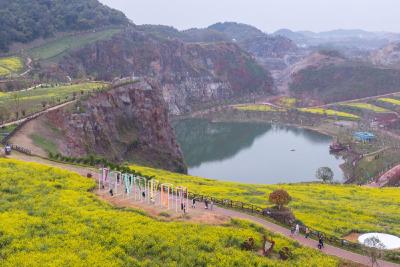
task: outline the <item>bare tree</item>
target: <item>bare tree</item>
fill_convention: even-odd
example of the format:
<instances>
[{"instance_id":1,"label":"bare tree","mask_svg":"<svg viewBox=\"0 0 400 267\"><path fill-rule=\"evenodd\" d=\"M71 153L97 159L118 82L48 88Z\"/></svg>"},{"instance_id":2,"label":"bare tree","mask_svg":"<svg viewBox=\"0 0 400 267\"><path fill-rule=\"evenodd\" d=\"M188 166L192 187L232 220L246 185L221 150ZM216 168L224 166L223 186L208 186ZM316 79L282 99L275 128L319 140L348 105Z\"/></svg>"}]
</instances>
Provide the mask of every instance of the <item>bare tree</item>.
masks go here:
<instances>
[{"instance_id":1,"label":"bare tree","mask_svg":"<svg viewBox=\"0 0 400 267\"><path fill-rule=\"evenodd\" d=\"M367 246L366 251L366 252L370 259L372 267L376 266L380 266L379 265L378 259L381 258L382 254L382 250L385 249L385 245L379 240L380 239L374 236L373 236L366 239L365 238L364 244Z\"/></svg>"},{"instance_id":2,"label":"bare tree","mask_svg":"<svg viewBox=\"0 0 400 267\"><path fill-rule=\"evenodd\" d=\"M332 182L334 175L333 171L328 167L321 167L317 170L316 174L316 178L323 181L324 183L328 182Z\"/></svg>"}]
</instances>

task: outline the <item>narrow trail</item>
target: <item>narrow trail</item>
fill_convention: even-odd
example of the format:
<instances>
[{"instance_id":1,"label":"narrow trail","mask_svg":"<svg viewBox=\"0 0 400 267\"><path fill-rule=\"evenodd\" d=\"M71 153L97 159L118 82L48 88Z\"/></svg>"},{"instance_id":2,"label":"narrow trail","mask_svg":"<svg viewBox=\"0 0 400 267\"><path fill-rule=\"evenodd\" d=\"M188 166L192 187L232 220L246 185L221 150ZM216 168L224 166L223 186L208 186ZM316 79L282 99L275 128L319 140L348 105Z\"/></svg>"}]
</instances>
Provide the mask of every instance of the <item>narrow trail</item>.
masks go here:
<instances>
[{"instance_id":1,"label":"narrow trail","mask_svg":"<svg viewBox=\"0 0 400 267\"><path fill-rule=\"evenodd\" d=\"M25 76L32 71L33 67L32 69L32 59L29 57L28 56L26 66L29 68L24 72L19 75L21 77Z\"/></svg>"},{"instance_id":2,"label":"narrow trail","mask_svg":"<svg viewBox=\"0 0 400 267\"><path fill-rule=\"evenodd\" d=\"M292 236L290 230L259 217L233 210L223 208L215 205L212 211L204 209L204 204L197 201L197 208L192 210L189 204L188 211L189 216L187 220L198 223L219 224L227 221L231 218L236 218L250 221L260 225L271 232L278 233L290 239L295 240L304 246L316 249L318 244L316 240L306 238L302 236ZM123 196L111 197L106 190L95 190L96 195L114 205L122 207L130 207L142 209L152 216L157 216L162 212L169 211L164 208L155 205L143 203L145 201L136 201L133 199L127 199ZM89 172L96 178L97 169L93 168L76 166L54 162L41 158L33 156L28 156L14 151L10 158L18 159L28 162L34 162L75 172L85 177ZM371 263L369 257L326 244L321 252L363 265L369 266ZM400 265L380 260L379 267L399 267ZM182 215L173 211L172 214L174 214L170 220L176 220L185 219Z\"/></svg>"}]
</instances>

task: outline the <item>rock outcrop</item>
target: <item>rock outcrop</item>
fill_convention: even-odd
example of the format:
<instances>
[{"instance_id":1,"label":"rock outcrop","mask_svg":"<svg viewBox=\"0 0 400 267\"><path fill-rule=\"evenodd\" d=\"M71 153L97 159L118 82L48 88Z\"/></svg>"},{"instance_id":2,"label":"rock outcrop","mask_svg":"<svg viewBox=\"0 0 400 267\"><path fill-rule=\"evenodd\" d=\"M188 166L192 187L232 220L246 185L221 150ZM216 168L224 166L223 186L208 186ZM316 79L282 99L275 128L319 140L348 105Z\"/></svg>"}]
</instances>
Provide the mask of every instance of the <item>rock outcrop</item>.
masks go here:
<instances>
[{"instance_id":1,"label":"rock outcrop","mask_svg":"<svg viewBox=\"0 0 400 267\"><path fill-rule=\"evenodd\" d=\"M136 75L142 77L150 77L160 82L164 98L168 105L170 112L177 115L188 112L197 106L208 105L213 102L227 101L251 95L267 95L271 93L273 82L269 72L256 63L252 56L241 49L235 44L226 42L216 43L187 43L177 40L158 38L152 35L132 27L117 35L110 40L95 43L72 53L60 62L60 67L64 72L73 77L78 77L82 75L90 75L98 79L111 80L116 77Z\"/></svg>"},{"instance_id":2,"label":"rock outcrop","mask_svg":"<svg viewBox=\"0 0 400 267\"><path fill-rule=\"evenodd\" d=\"M170 124L167 109L158 84L154 82L143 80L115 87L107 91L95 94L86 100L80 100L73 105L66 108L50 112L40 119L41 127L41 135L46 137L48 141L54 143L62 155L73 157L84 157L90 155L100 156L115 162L131 161L180 172L186 172L181 151L176 141L174 132Z\"/></svg>"}]
</instances>

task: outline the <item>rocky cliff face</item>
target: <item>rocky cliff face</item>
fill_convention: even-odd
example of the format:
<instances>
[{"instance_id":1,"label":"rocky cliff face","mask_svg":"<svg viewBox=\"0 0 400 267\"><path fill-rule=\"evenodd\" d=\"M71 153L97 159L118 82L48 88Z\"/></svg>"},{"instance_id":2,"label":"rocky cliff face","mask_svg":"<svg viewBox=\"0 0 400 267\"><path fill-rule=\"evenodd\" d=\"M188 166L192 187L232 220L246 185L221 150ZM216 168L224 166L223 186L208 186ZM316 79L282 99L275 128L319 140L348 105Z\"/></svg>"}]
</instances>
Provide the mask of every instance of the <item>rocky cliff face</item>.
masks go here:
<instances>
[{"instance_id":1,"label":"rocky cliff face","mask_svg":"<svg viewBox=\"0 0 400 267\"><path fill-rule=\"evenodd\" d=\"M213 43L205 44L185 43L181 41L158 38L151 34L131 28L118 35L114 36L111 40L98 42L72 53L60 62L61 70L74 77L82 75L92 75L99 79L111 80L116 77L133 75L155 79L160 83L164 98L168 105L170 112L177 115L191 111L194 106L215 102L235 99L252 94L261 95L271 94L273 81L269 73L257 64L251 56L232 43Z\"/></svg>"},{"instance_id":2,"label":"rocky cliff face","mask_svg":"<svg viewBox=\"0 0 400 267\"><path fill-rule=\"evenodd\" d=\"M176 141L174 132L169 122L167 109L162 97L159 87L156 83L142 80L138 82L120 86L95 95L84 101L79 101L70 107L51 112L39 120L47 132L41 132L42 136L46 136L48 140L56 144L60 153L67 156L80 157L91 155L98 155L115 162L131 161L163 168L174 171L185 172L186 168L183 162L182 154Z\"/></svg>"},{"instance_id":3,"label":"rocky cliff face","mask_svg":"<svg viewBox=\"0 0 400 267\"><path fill-rule=\"evenodd\" d=\"M298 48L296 44L291 39L278 35L269 35L254 27L249 25L230 22L226 22L224 23L218 23L210 26L209 29L219 32L227 36L231 40L237 43L240 47L254 56L263 67L271 71L280 71L301 59L305 52Z\"/></svg>"}]
</instances>

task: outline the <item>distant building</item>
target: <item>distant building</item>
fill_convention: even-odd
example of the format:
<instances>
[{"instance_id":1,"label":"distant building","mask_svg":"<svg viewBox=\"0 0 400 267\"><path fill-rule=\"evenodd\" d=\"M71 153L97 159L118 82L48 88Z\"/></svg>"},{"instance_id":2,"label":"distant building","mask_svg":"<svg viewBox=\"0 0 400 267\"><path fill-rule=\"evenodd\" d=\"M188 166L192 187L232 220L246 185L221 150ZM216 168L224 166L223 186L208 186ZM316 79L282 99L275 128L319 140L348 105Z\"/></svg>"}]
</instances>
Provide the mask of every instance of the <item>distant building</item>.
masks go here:
<instances>
[{"instance_id":1,"label":"distant building","mask_svg":"<svg viewBox=\"0 0 400 267\"><path fill-rule=\"evenodd\" d=\"M367 132L355 132L353 135L353 136L357 141L364 142L370 142L376 139L376 137L373 133Z\"/></svg>"}]
</instances>

